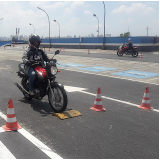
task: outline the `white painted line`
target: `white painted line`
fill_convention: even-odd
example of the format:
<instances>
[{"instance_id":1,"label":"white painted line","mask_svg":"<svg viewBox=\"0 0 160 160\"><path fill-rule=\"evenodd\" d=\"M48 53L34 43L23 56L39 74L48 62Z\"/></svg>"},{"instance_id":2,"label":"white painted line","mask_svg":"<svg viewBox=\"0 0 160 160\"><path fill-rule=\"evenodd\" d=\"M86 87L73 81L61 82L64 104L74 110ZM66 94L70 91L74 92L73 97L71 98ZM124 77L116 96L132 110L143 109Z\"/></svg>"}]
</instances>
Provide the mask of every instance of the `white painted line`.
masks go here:
<instances>
[{"instance_id":1,"label":"white painted line","mask_svg":"<svg viewBox=\"0 0 160 160\"><path fill-rule=\"evenodd\" d=\"M128 102L116 99L104 96L101 96L102 98L114 101L121 103L128 104L126 105L137 106L135 107L139 106L140 106L140 105ZM79 91L79 92L87 94L92 95L96 97L96 94L91 93L84 91ZM151 110L159 113L159 110L155 109Z\"/></svg>"},{"instance_id":2,"label":"white painted line","mask_svg":"<svg viewBox=\"0 0 160 160\"><path fill-rule=\"evenodd\" d=\"M0 129L0 133L5 132L5 131L1 126Z\"/></svg>"},{"instance_id":3,"label":"white painted line","mask_svg":"<svg viewBox=\"0 0 160 160\"><path fill-rule=\"evenodd\" d=\"M0 141L0 159L16 159L13 154L9 151L5 145Z\"/></svg>"},{"instance_id":4,"label":"white painted line","mask_svg":"<svg viewBox=\"0 0 160 160\"><path fill-rule=\"evenodd\" d=\"M48 156L52 159L64 159L62 158L57 154L54 152L48 147L39 140L32 135L24 129L22 128L23 129L19 129L18 132L20 133L31 142L36 146Z\"/></svg>"},{"instance_id":5,"label":"white painted line","mask_svg":"<svg viewBox=\"0 0 160 160\"><path fill-rule=\"evenodd\" d=\"M35 137L25 130L26 129L20 128L22 129L16 130L20 133L32 143L36 146L43 152L52 159L64 159L62 158L57 154L54 152L48 147L40 141ZM0 113L0 117L4 119L6 122L7 116L5 115L1 112ZM1 156L0 158L1 160Z\"/></svg>"}]
</instances>

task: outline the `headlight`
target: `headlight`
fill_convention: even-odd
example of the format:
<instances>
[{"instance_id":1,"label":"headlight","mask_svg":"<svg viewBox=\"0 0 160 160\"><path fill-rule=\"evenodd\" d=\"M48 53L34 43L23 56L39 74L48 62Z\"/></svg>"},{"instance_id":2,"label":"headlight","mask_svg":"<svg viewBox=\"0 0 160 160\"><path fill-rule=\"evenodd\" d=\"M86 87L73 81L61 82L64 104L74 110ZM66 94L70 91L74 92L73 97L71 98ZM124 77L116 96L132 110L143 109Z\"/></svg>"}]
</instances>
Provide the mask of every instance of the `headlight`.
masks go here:
<instances>
[{"instance_id":1,"label":"headlight","mask_svg":"<svg viewBox=\"0 0 160 160\"><path fill-rule=\"evenodd\" d=\"M52 75L56 75L58 70L57 71L57 67L52 66L51 69L51 73Z\"/></svg>"}]
</instances>

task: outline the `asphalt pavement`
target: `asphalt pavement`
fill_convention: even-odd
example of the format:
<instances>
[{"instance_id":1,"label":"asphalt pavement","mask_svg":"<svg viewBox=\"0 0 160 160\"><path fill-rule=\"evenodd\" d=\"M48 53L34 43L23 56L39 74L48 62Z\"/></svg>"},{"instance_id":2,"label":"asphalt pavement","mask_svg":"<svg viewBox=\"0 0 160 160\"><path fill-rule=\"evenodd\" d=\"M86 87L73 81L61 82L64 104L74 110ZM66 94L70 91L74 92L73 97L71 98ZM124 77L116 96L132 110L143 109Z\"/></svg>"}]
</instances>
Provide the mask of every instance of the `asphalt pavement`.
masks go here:
<instances>
[{"instance_id":1,"label":"asphalt pavement","mask_svg":"<svg viewBox=\"0 0 160 160\"><path fill-rule=\"evenodd\" d=\"M21 56L23 52L23 48L16 48L0 49L0 55L1 59L0 68L0 76L1 80L0 87L0 112L7 116L7 111L8 99L12 99L14 106L18 124L22 125L22 131L12 132L0 132L0 140L3 144L15 158L42 159L53 158L38 145L32 141L28 140L22 133L23 129L30 134L43 143L43 145L49 149L60 158L69 159L155 159L159 158L159 74L159 70L158 66L157 53L144 54L144 59L149 59L142 62L137 58L132 61L131 57L127 56L117 61L117 55L109 51L105 54L98 51L99 57L94 56L93 54L82 56L86 52L70 52L65 51L56 57L60 63L59 68L61 72L57 74L57 81L66 87L68 98L68 105L67 110L73 109L78 111L83 115L78 117L62 120L52 115L53 112L48 103L48 98L46 97L41 101L35 100L29 101L24 99L22 94L14 84L15 81L20 81L19 77L16 75L17 67L21 60ZM101 112L97 112L90 109L94 104L97 87L101 87L102 103L106 111ZM141 103L146 86L149 86L150 96L150 104L154 109L149 111L137 108ZM112 73L125 72L131 69L140 73L146 73L143 78L136 75L132 76L133 72L128 74L133 77L128 77L124 74L120 76ZM4 116L0 116L0 126L5 125ZM105 67L106 71L96 68L94 72L92 66L98 66ZM47 53L51 57L55 49ZM148 72L156 75L148 74L149 77L145 77ZM109 67L117 69L112 70L108 70ZM83 65L85 66L75 66L75 64Z\"/></svg>"}]
</instances>

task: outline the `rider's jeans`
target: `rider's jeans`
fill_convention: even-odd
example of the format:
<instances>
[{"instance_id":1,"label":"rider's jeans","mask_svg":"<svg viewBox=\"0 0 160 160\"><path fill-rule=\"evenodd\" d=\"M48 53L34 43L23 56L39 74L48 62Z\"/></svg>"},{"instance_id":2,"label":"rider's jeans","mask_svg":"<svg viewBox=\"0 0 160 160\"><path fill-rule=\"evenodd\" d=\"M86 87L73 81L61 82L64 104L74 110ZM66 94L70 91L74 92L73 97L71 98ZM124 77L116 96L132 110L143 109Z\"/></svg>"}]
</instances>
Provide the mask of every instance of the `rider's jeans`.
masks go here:
<instances>
[{"instance_id":1,"label":"rider's jeans","mask_svg":"<svg viewBox=\"0 0 160 160\"><path fill-rule=\"evenodd\" d=\"M32 91L33 91L33 89L35 81L36 75L34 69L31 67L30 66L29 73L29 90Z\"/></svg>"}]
</instances>

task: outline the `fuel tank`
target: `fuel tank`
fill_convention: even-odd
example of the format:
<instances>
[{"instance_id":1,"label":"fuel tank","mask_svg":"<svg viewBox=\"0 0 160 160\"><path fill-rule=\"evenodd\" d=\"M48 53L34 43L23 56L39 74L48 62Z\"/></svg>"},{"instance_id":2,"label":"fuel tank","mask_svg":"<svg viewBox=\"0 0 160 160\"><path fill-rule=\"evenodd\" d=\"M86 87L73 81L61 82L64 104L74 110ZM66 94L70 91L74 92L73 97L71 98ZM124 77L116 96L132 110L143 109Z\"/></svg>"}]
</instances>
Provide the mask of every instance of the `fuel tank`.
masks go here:
<instances>
[{"instance_id":1,"label":"fuel tank","mask_svg":"<svg viewBox=\"0 0 160 160\"><path fill-rule=\"evenodd\" d=\"M44 79L46 76L46 70L43 68L39 66L38 66L34 68L37 74L40 79Z\"/></svg>"}]
</instances>

